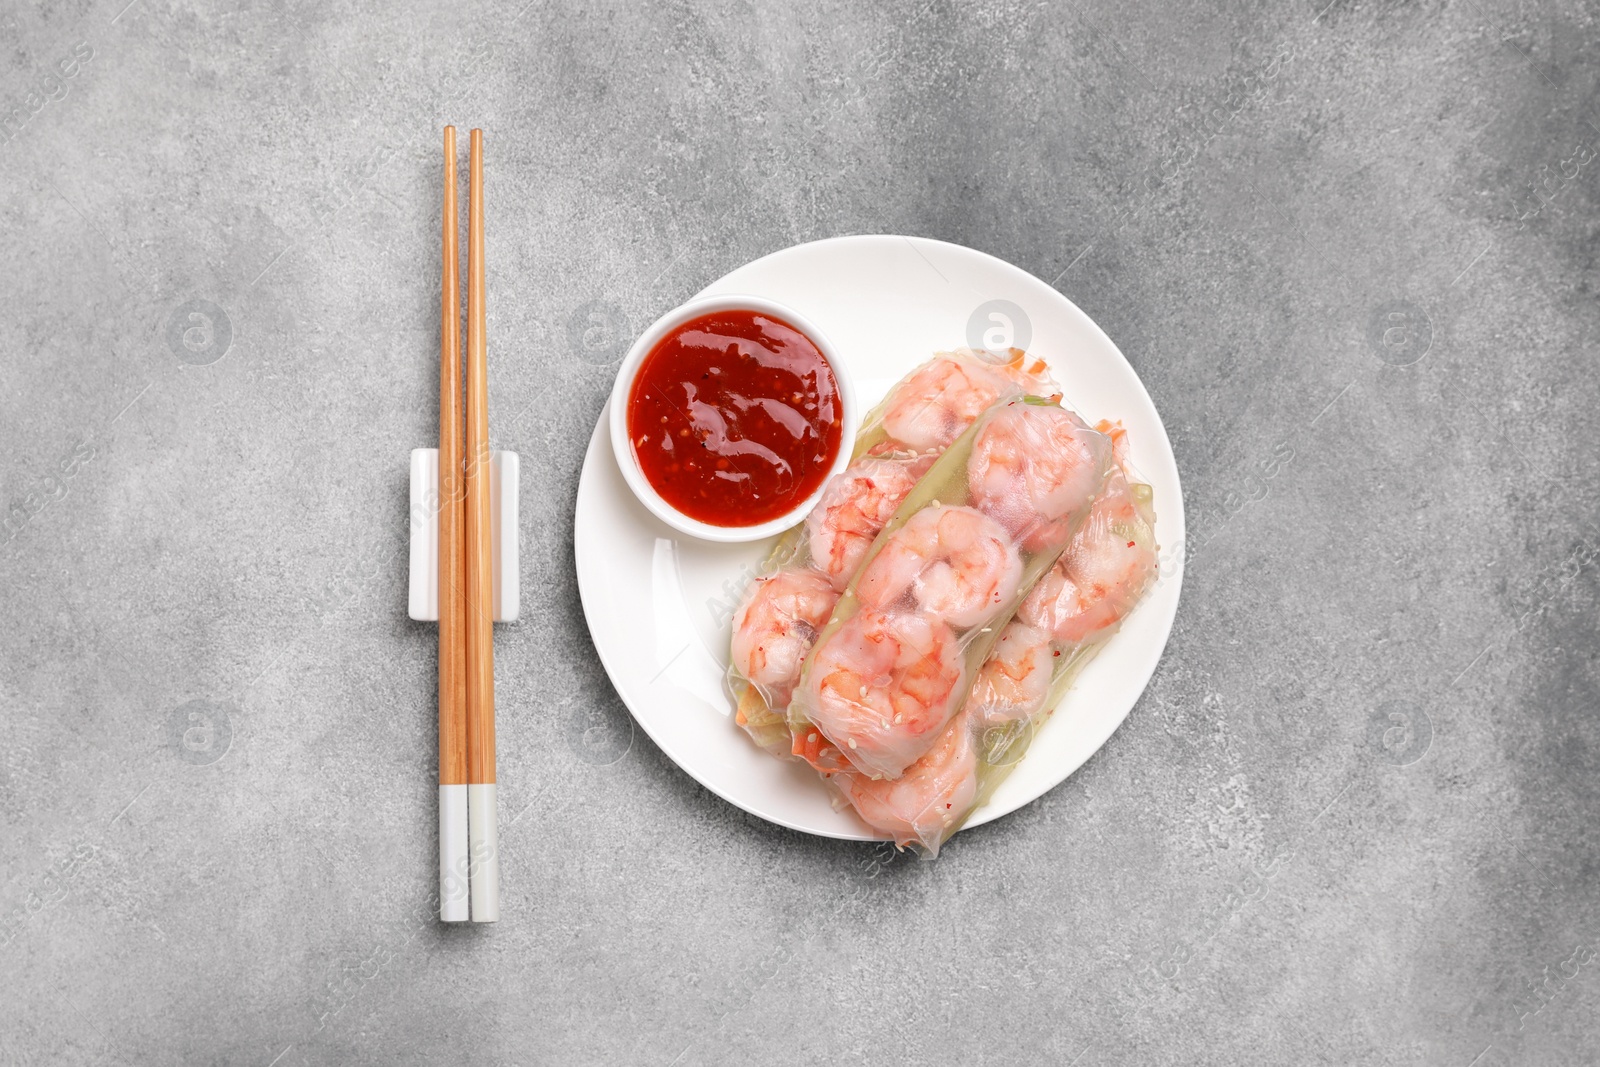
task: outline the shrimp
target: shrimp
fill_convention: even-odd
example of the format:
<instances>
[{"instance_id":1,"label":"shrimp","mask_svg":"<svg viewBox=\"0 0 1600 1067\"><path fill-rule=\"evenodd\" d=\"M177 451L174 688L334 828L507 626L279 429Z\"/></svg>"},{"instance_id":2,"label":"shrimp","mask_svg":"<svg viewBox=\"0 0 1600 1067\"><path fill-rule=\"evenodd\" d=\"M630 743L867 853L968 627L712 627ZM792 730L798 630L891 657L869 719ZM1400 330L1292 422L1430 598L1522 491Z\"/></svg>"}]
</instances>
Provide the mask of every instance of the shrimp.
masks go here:
<instances>
[{"instance_id":1,"label":"shrimp","mask_svg":"<svg viewBox=\"0 0 1600 1067\"><path fill-rule=\"evenodd\" d=\"M786 704L800 673L803 661L830 615L839 596L826 576L812 569L790 567L755 580L734 617L731 650L734 665L751 682L762 689L771 707Z\"/></svg>"},{"instance_id":2,"label":"shrimp","mask_svg":"<svg viewBox=\"0 0 1600 1067\"><path fill-rule=\"evenodd\" d=\"M1070 532L1070 520L1092 500L1106 477L1111 457L1111 442L1102 434L1089 429L1078 416L1061 407L1015 402L996 414L982 427L973 443L967 469L969 486L977 505L1034 550L1059 545Z\"/></svg>"},{"instance_id":3,"label":"shrimp","mask_svg":"<svg viewBox=\"0 0 1600 1067\"><path fill-rule=\"evenodd\" d=\"M970 507L931 506L919 511L890 536L866 565L857 581L856 594L865 607L882 611L908 596L919 609L962 629L978 625L1016 592L1024 567L1010 535L995 520Z\"/></svg>"},{"instance_id":4,"label":"shrimp","mask_svg":"<svg viewBox=\"0 0 1600 1067\"><path fill-rule=\"evenodd\" d=\"M896 844L902 847L916 840L934 852L952 826L965 817L976 799L978 759L968 715L964 712L952 720L929 749L899 777L889 780L874 780L863 775L846 773L834 776L830 781L870 826L894 837Z\"/></svg>"},{"instance_id":5,"label":"shrimp","mask_svg":"<svg viewBox=\"0 0 1600 1067\"><path fill-rule=\"evenodd\" d=\"M884 413L882 423L885 433L913 452L944 448L957 438L984 411L1004 395L1014 395L1018 388L1002 374L983 365L963 360L949 354L941 354L908 377L896 388Z\"/></svg>"},{"instance_id":6,"label":"shrimp","mask_svg":"<svg viewBox=\"0 0 1600 1067\"><path fill-rule=\"evenodd\" d=\"M1042 709L1048 696L1055 664L1060 654L1054 647L1049 632L1018 622L1008 624L986 659L972 688L966 707L981 727L997 726L1032 716Z\"/></svg>"},{"instance_id":7,"label":"shrimp","mask_svg":"<svg viewBox=\"0 0 1600 1067\"><path fill-rule=\"evenodd\" d=\"M1052 570L1030 591L1017 616L1032 626L1049 631L1060 644L1076 644L1119 623L1143 595L1157 571L1158 561L1148 522L1141 513L1121 469L1114 470L1101 497L1095 503L1086 522Z\"/></svg>"},{"instance_id":8,"label":"shrimp","mask_svg":"<svg viewBox=\"0 0 1600 1067\"><path fill-rule=\"evenodd\" d=\"M956 710L964 669L955 633L941 621L914 613L888 616L870 610L856 613L816 649L803 689L811 728L799 727L797 742L818 744L817 732L825 735L854 767L869 776L895 778L927 751Z\"/></svg>"},{"instance_id":9,"label":"shrimp","mask_svg":"<svg viewBox=\"0 0 1600 1067\"><path fill-rule=\"evenodd\" d=\"M820 501L807 518L806 523L814 565L830 578L835 589L842 591L859 566L872 542L914 486L919 473L912 464L891 460L869 458L857 461L831 481Z\"/></svg>"}]
</instances>

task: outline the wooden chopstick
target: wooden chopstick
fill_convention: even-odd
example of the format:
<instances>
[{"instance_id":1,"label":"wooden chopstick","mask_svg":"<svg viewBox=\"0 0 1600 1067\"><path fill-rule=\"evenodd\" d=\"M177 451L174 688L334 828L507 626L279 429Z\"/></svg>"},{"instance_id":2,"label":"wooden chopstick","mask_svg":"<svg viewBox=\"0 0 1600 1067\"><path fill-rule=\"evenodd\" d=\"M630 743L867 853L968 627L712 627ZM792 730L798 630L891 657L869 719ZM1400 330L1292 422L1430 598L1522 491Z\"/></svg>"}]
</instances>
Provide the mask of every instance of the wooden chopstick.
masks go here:
<instances>
[{"instance_id":1,"label":"wooden chopstick","mask_svg":"<svg viewBox=\"0 0 1600 1067\"><path fill-rule=\"evenodd\" d=\"M445 159L442 240L438 551L438 645L440 917L444 922L464 921L469 917L468 901L469 843L466 740L467 704L465 577L463 543L464 506L462 480L459 254L455 128L447 126L444 132Z\"/></svg>"},{"instance_id":2,"label":"wooden chopstick","mask_svg":"<svg viewBox=\"0 0 1600 1067\"><path fill-rule=\"evenodd\" d=\"M467 770L468 775L471 920L477 923L498 920L499 898L495 784L493 660L493 590L485 329L486 325L482 167L482 130L472 129L470 143L465 425L468 460L466 467L466 544Z\"/></svg>"}]
</instances>

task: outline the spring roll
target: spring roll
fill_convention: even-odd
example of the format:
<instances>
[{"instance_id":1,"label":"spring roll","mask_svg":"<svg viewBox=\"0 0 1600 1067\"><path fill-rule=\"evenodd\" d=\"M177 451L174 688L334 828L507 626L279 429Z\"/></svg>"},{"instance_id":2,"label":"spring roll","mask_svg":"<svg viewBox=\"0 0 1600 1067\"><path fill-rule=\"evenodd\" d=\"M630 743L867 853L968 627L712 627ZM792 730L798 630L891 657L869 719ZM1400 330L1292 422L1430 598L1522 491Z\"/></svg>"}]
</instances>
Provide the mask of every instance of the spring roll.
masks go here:
<instances>
[{"instance_id":1,"label":"spring roll","mask_svg":"<svg viewBox=\"0 0 1600 1067\"><path fill-rule=\"evenodd\" d=\"M945 448L993 403L1031 393L1057 393L1043 362L1013 348L1003 359L965 349L937 355L905 376L867 416L857 437L851 465L832 480L807 521L782 539L746 591L733 617L729 679L738 723L760 747L788 759L793 746L786 711L804 659L880 531Z\"/></svg>"},{"instance_id":2,"label":"spring roll","mask_svg":"<svg viewBox=\"0 0 1600 1067\"><path fill-rule=\"evenodd\" d=\"M1159 569L1151 488L1130 474L1126 454L1126 433L1118 426L1103 422L1095 428L1112 439L1115 462L1084 523L1066 549L1025 598L988 653L963 706L934 745L897 780L876 781L845 773L830 778L840 803L849 803L869 825L891 836L901 846L913 845L931 856L993 792L1024 756L1034 735L1061 702L1082 669L1153 586Z\"/></svg>"},{"instance_id":3,"label":"spring roll","mask_svg":"<svg viewBox=\"0 0 1600 1067\"><path fill-rule=\"evenodd\" d=\"M896 780L936 748L962 751L947 731L1003 627L1038 580L1053 567L1086 520L1113 467L1112 442L1053 399L1030 397L996 403L941 455L886 524L843 593L804 664L787 713L795 752L842 787ZM945 811L958 812L952 799Z\"/></svg>"}]
</instances>

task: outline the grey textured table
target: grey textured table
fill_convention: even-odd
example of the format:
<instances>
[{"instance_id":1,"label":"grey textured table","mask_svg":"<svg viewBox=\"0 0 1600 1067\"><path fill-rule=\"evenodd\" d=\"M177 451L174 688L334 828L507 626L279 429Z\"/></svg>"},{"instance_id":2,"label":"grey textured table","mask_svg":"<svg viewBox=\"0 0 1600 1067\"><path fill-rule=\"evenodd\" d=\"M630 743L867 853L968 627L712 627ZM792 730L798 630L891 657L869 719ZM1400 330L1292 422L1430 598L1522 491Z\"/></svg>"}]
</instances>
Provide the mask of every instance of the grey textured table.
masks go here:
<instances>
[{"instance_id":1,"label":"grey textured table","mask_svg":"<svg viewBox=\"0 0 1600 1067\"><path fill-rule=\"evenodd\" d=\"M1600 1059L1600 730L1596 727L1600 346L1600 15L1581 2L980 4L832 5L798 14L711 3L581 10L534 2L397 13L380 4L31 3L3 15L3 299L0 691L7 741L0 783L0 1063L51 1064L1011 1063L1591 1064ZM571 522L581 455L630 334L731 267L796 242L851 232L921 233L990 251L1055 284L1117 339L1163 411L1185 480L1191 531L1184 598L1165 660L1124 728L1070 781L1018 814L959 837L935 864L794 834L746 816L695 785L635 730L596 662L576 597ZM522 452L525 621L498 632L505 906L497 928L441 929L433 920L434 629L404 619L405 455L435 439L438 133L446 121L488 130L494 443Z\"/></svg>"}]
</instances>

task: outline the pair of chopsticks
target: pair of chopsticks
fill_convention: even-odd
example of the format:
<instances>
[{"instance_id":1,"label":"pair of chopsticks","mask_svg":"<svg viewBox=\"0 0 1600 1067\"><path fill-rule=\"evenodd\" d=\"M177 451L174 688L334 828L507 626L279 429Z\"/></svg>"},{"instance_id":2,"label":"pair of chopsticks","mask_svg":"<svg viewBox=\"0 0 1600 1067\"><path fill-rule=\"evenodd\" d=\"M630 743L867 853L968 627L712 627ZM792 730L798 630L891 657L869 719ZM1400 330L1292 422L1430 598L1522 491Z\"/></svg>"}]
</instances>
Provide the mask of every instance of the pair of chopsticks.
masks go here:
<instances>
[{"instance_id":1,"label":"pair of chopsticks","mask_svg":"<svg viewBox=\"0 0 1600 1067\"><path fill-rule=\"evenodd\" d=\"M456 150L456 129L447 125L444 132L445 163L442 272L439 479L439 647L440 919L446 921L497 922L499 891L495 788L493 658L493 589L485 331L486 324L481 129L470 132L465 427L463 438Z\"/></svg>"}]
</instances>

